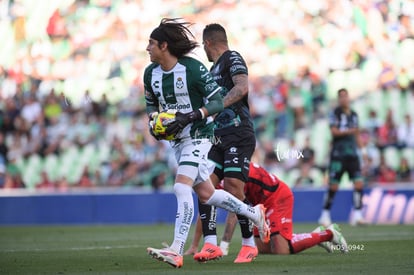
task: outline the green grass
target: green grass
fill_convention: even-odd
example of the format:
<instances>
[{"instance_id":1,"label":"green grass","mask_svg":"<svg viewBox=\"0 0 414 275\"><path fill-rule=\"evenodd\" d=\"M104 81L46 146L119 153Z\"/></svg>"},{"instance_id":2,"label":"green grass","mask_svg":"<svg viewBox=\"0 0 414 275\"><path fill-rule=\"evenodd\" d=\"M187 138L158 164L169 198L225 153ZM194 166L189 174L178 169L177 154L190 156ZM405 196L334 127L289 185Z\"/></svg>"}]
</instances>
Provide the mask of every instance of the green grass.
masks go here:
<instances>
[{"instance_id":1,"label":"green grass","mask_svg":"<svg viewBox=\"0 0 414 275\"><path fill-rule=\"evenodd\" d=\"M260 255L252 264L234 264L233 262L240 247L240 234L237 230L230 248L230 255L216 261L203 264L196 263L190 256L185 256L183 269L174 269L168 265L150 258L146 253L146 246L160 247L163 241L171 242L174 225L157 225L149 226L128 225L124 226L42 226L0 227L0 274L198 274L279 274L330 274L334 273L347 274L414 274L414 226L380 226L352 227L342 224L342 230L349 243L355 248L363 248L363 250L353 250L346 254L337 253L329 254L319 247L315 247L296 255L281 256L271 255ZM315 225L309 224L295 224L295 233L308 232L314 229ZM218 232L223 232L221 225Z\"/></svg>"}]
</instances>

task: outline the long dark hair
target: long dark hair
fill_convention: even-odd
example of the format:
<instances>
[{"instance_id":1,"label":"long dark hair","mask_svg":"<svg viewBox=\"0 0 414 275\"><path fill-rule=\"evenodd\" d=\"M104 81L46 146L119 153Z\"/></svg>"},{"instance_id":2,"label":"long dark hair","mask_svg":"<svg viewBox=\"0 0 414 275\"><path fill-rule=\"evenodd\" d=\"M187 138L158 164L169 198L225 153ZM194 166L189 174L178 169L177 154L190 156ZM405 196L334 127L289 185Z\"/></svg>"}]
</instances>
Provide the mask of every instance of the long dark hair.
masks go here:
<instances>
[{"instance_id":1,"label":"long dark hair","mask_svg":"<svg viewBox=\"0 0 414 275\"><path fill-rule=\"evenodd\" d=\"M188 28L193 24L189 22L179 22L180 18L163 18L159 26L152 31L150 37L156 40L160 43L167 42L168 44L167 48L171 54L178 58L180 58L187 54L197 47L199 44L194 40L194 36Z\"/></svg>"}]
</instances>

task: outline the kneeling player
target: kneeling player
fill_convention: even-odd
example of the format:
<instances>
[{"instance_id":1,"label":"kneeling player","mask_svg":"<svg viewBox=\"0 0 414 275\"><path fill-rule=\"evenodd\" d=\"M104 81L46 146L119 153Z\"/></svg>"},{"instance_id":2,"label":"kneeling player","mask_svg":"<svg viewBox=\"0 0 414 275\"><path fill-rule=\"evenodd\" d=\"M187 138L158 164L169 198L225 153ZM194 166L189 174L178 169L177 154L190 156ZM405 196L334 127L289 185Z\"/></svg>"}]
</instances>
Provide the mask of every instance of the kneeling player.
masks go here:
<instances>
[{"instance_id":1,"label":"kneeling player","mask_svg":"<svg viewBox=\"0 0 414 275\"><path fill-rule=\"evenodd\" d=\"M266 216L271 232L271 239L269 243L263 243L260 239L257 230L254 230L255 240L259 253L266 254L295 254L314 246L319 245L325 248L328 252L332 252L332 244L336 245L340 248L342 252L348 252L347 244L339 229L338 225L332 224L326 228L322 226L320 226L310 233L293 234L292 216L294 199L293 194L288 186L274 175L268 172L257 164L250 163L249 177L245 187L245 191L246 197L253 205L262 204L266 207ZM236 222L234 215L229 215L226 224L225 233L220 246L215 249L221 249L225 256L228 251L228 244L233 233ZM191 254L195 253L194 259L201 261L208 261L218 258L205 256L200 260L196 252L201 235L201 226L198 221L194 239L192 245L186 254Z\"/></svg>"}]
</instances>

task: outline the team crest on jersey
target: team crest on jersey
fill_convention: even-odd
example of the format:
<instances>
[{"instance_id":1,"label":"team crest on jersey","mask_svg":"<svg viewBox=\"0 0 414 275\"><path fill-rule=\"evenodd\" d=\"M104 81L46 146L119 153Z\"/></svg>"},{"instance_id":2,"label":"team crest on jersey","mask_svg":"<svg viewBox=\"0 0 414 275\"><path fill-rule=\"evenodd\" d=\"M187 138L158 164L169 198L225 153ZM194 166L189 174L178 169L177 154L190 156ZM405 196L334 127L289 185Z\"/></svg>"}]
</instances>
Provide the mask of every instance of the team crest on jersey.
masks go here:
<instances>
[{"instance_id":1,"label":"team crest on jersey","mask_svg":"<svg viewBox=\"0 0 414 275\"><path fill-rule=\"evenodd\" d=\"M184 87L184 83L181 77L178 77L176 83L176 88L181 89Z\"/></svg>"}]
</instances>

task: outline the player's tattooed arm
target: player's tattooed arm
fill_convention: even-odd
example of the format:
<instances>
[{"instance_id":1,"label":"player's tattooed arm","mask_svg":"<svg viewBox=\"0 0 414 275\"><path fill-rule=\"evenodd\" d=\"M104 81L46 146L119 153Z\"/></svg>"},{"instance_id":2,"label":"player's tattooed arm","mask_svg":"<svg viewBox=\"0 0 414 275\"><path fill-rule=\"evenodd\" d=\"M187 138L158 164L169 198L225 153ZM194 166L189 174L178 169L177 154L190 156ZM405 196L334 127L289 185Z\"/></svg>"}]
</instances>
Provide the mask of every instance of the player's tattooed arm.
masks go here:
<instances>
[{"instance_id":1,"label":"player's tattooed arm","mask_svg":"<svg viewBox=\"0 0 414 275\"><path fill-rule=\"evenodd\" d=\"M248 75L246 74L238 74L232 77L232 78L234 85L234 86L227 94L224 98L224 106L225 108L239 101L245 96L247 95L248 91Z\"/></svg>"}]
</instances>

